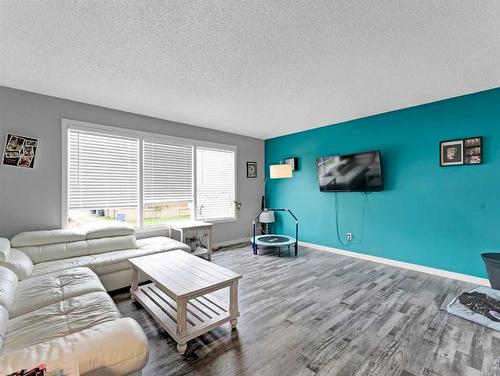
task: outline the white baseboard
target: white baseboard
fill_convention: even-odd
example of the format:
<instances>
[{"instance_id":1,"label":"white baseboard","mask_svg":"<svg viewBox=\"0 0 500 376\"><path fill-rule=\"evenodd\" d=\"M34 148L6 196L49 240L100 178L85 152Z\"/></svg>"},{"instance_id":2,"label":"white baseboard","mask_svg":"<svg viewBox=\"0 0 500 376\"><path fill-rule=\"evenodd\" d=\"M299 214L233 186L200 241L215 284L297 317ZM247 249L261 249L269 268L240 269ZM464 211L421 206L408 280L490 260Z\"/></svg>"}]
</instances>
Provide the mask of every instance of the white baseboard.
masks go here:
<instances>
[{"instance_id":1,"label":"white baseboard","mask_svg":"<svg viewBox=\"0 0 500 376\"><path fill-rule=\"evenodd\" d=\"M381 257L368 255L356 252L344 250L326 246L300 241L299 244L306 247L328 252L352 257L375 262L402 268L416 271L439 276L453 279L489 287L491 287L488 279L444 270L415 264L398 261Z\"/></svg>"},{"instance_id":2,"label":"white baseboard","mask_svg":"<svg viewBox=\"0 0 500 376\"><path fill-rule=\"evenodd\" d=\"M250 235L249 237L238 239L231 240L220 242L219 242L212 244L212 248L217 248L219 247L231 245L250 241Z\"/></svg>"}]
</instances>

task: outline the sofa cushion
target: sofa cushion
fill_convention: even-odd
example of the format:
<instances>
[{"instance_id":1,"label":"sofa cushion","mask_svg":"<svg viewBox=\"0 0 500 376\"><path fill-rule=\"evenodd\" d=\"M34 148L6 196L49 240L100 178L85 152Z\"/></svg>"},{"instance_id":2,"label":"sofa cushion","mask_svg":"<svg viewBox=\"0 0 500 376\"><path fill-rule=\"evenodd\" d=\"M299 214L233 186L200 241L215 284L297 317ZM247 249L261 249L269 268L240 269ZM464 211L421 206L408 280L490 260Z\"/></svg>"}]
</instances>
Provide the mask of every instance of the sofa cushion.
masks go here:
<instances>
[{"instance_id":1,"label":"sofa cushion","mask_svg":"<svg viewBox=\"0 0 500 376\"><path fill-rule=\"evenodd\" d=\"M10 242L8 239L0 237L0 262L3 262L7 256L9 252L10 248Z\"/></svg>"},{"instance_id":2,"label":"sofa cushion","mask_svg":"<svg viewBox=\"0 0 500 376\"><path fill-rule=\"evenodd\" d=\"M135 235L123 235L121 236L117 236L101 238L91 239L87 240L88 245L87 250L87 254L90 255L108 252L117 250L132 249L138 248L137 247Z\"/></svg>"},{"instance_id":3,"label":"sofa cushion","mask_svg":"<svg viewBox=\"0 0 500 376\"><path fill-rule=\"evenodd\" d=\"M17 275L19 281L23 280L29 277L33 269L33 264L30 258L26 254L21 251L17 249L12 248L7 255L6 259L2 262L0 262L0 266L6 267L12 271Z\"/></svg>"},{"instance_id":4,"label":"sofa cushion","mask_svg":"<svg viewBox=\"0 0 500 376\"><path fill-rule=\"evenodd\" d=\"M88 268L73 268L54 273L31 278L18 282L14 303L10 311L10 318L16 317L61 301L70 298L94 292L106 292L97 275Z\"/></svg>"},{"instance_id":5,"label":"sofa cushion","mask_svg":"<svg viewBox=\"0 0 500 376\"><path fill-rule=\"evenodd\" d=\"M117 250L128 249L132 249L137 247L134 235L127 235L123 236L119 236L64 243L39 245L23 247L19 249L27 254L35 264L48 261L72 258L75 257L101 253Z\"/></svg>"},{"instance_id":6,"label":"sofa cushion","mask_svg":"<svg viewBox=\"0 0 500 376\"><path fill-rule=\"evenodd\" d=\"M109 295L104 292L94 292L63 300L58 302L13 318L9 319L2 352L4 354L30 346L41 343L84 330L107 321L115 320L121 318L120 314Z\"/></svg>"},{"instance_id":7,"label":"sofa cushion","mask_svg":"<svg viewBox=\"0 0 500 376\"><path fill-rule=\"evenodd\" d=\"M63 229L39 231L33 231L23 232L16 235L11 239L11 246L15 248L37 245L53 244L60 243L81 241L86 239L86 232L80 228L76 228L72 229Z\"/></svg>"},{"instance_id":8,"label":"sofa cushion","mask_svg":"<svg viewBox=\"0 0 500 376\"><path fill-rule=\"evenodd\" d=\"M86 233L86 239L96 239L110 237L129 235L135 235L135 228L131 225L125 222L119 222L109 222L104 225L98 222L89 224L82 227L82 228Z\"/></svg>"},{"instance_id":9,"label":"sofa cushion","mask_svg":"<svg viewBox=\"0 0 500 376\"><path fill-rule=\"evenodd\" d=\"M0 266L0 306L4 307L7 312L9 312L13 304L16 288L18 283L18 279L15 273L8 269L4 267Z\"/></svg>"},{"instance_id":10,"label":"sofa cushion","mask_svg":"<svg viewBox=\"0 0 500 376\"><path fill-rule=\"evenodd\" d=\"M163 236L154 236L156 237L151 237L137 240L137 248L144 250L148 250L160 252L162 251L168 251L172 250L179 249L189 252L191 251L191 248L187 245L183 243L173 239Z\"/></svg>"},{"instance_id":11,"label":"sofa cushion","mask_svg":"<svg viewBox=\"0 0 500 376\"><path fill-rule=\"evenodd\" d=\"M35 264L42 262L60 259L75 257L87 254L87 243L85 240L79 241L63 243L38 245L34 245L23 247L19 247L19 249L28 255Z\"/></svg>"},{"instance_id":12,"label":"sofa cushion","mask_svg":"<svg viewBox=\"0 0 500 376\"><path fill-rule=\"evenodd\" d=\"M43 275L56 272L74 268L85 267L91 265L93 258L92 256L80 256L78 257L44 262L34 265L34 269L30 277L32 278Z\"/></svg>"},{"instance_id":13,"label":"sofa cushion","mask_svg":"<svg viewBox=\"0 0 500 376\"><path fill-rule=\"evenodd\" d=\"M131 258L178 249L188 251L191 249L187 245L172 239L165 237L155 237L153 238L137 240L138 249L121 250L93 255L70 258L69 259L57 260L36 264L32 273L31 277L42 275L74 267L87 266L99 275L111 273L117 271L129 269L130 265L127 260Z\"/></svg>"},{"instance_id":14,"label":"sofa cushion","mask_svg":"<svg viewBox=\"0 0 500 376\"><path fill-rule=\"evenodd\" d=\"M88 328L82 331L75 333L46 342L23 348L0 356L0 374L7 374L23 368L31 368L40 363L41 358L47 363L53 363L63 359L77 358L80 375L98 376L127 375L139 371L146 365L148 358L148 342L140 326L132 318L122 318L117 320L105 322Z\"/></svg>"}]
</instances>

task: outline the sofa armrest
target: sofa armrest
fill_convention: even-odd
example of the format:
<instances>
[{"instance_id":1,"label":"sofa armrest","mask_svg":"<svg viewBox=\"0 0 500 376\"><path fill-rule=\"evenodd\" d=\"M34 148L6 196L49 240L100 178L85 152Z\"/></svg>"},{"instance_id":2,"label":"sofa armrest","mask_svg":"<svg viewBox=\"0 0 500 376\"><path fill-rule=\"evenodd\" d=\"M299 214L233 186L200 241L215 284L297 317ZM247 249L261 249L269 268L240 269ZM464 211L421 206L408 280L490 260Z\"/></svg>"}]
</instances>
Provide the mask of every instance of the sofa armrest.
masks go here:
<instances>
[{"instance_id":1,"label":"sofa armrest","mask_svg":"<svg viewBox=\"0 0 500 376\"><path fill-rule=\"evenodd\" d=\"M80 373L84 375L108 376L127 375L140 370L146 365L149 355L149 350L147 338L137 322L130 318L122 318L114 321L109 321L69 335L4 354L0 356L0 374L8 374L20 369L31 368L41 363L49 364L62 361L66 359L77 359Z\"/></svg>"},{"instance_id":2,"label":"sofa armrest","mask_svg":"<svg viewBox=\"0 0 500 376\"><path fill-rule=\"evenodd\" d=\"M7 238L0 237L0 262L3 262L6 258L8 254L11 247L10 242Z\"/></svg>"},{"instance_id":3,"label":"sofa armrest","mask_svg":"<svg viewBox=\"0 0 500 376\"><path fill-rule=\"evenodd\" d=\"M33 270L34 266L32 260L23 252L17 249L11 248L7 254L5 260L2 262L0 262L0 266L6 267L12 271L17 275L19 281L23 280L29 277Z\"/></svg>"}]
</instances>

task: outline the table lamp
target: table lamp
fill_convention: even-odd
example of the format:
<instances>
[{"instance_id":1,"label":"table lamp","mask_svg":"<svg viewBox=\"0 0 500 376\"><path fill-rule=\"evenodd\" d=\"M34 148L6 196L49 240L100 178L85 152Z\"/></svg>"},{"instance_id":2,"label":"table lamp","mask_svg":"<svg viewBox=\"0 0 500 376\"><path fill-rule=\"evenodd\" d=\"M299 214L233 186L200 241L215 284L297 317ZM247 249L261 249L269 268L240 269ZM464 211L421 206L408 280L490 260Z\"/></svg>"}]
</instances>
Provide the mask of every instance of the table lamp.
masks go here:
<instances>
[{"instance_id":1,"label":"table lamp","mask_svg":"<svg viewBox=\"0 0 500 376\"><path fill-rule=\"evenodd\" d=\"M259 222L262 224L264 224L264 233L267 234L269 233L269 229L268 224L271 223L275 222L275 218L274 211L270 210L266 210L260 214L259 218Z\"/></svg>"}]
</instances>

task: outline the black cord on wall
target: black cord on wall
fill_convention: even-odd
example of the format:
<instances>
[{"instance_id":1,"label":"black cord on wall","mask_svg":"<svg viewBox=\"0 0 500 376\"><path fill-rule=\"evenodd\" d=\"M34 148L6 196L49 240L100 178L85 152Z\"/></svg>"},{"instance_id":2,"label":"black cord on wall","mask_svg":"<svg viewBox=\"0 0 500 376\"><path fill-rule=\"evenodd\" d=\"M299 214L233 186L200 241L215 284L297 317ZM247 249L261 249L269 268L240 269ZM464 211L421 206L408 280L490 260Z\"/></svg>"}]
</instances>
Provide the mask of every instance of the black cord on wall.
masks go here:
<instances>
[{"instance_id":1,"label":"black cord on wall","mask_svg":"<svg viewBox=\"0 0 500 376\"><path fill-rule=\"evenodd\" d=\"M359 241L355 242L347 240L347 244L343 242L339 232L339 213L338 196L336 191L335 193L335 197L334 201L335 205L335 212L336 232L337 238L340 244L343 246L357 245L362 243L364 238L364 227L366 212L368 193L366 192L362 192L364 195L364 199L362 212L361 225L361 236Z\"/></svg>"}]
</instances>

